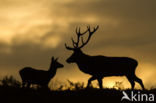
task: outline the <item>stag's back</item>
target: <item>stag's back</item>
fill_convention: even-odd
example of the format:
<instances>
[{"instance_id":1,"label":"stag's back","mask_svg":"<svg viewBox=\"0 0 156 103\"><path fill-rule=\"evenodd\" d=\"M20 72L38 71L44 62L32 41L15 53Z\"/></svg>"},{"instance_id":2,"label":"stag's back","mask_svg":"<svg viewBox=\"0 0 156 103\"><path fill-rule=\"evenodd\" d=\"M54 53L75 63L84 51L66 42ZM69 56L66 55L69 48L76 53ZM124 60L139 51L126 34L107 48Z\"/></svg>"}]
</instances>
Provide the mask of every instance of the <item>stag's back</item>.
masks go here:
<instances>
[{"instance_id":1,"label":"stag's back","mask_svg":"<svg viewBox=\"0 0 156 103\"><path fill-rule=\"evenodd\" d=\"M78 65L80 69L81 70L86 73L93 75L111 76L117 76L128 75L130 73L134 73L136 68L138 64L138 62L134 59L126 57L115 57L99 56L89 56L84 59L84 57L79 63L78 61Z\"/></svg>"}]
</instances>

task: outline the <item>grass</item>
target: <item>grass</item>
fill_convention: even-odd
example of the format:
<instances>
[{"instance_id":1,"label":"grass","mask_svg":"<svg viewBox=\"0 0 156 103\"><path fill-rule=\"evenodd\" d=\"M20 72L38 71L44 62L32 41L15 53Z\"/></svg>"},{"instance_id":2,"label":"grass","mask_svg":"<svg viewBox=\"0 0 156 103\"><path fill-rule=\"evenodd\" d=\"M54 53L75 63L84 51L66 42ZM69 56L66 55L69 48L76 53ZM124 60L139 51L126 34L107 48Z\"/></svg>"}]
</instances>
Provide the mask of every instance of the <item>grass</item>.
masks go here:
<instances>
[{"instance_id":1,"label":"grass","mask_svg":"<svg viewBox=\"0 0 156 103\"><path fill-rule=\"evenodd\" d=\"M83 102L90 103L88 102L103 103L119 103L121 102L121 97L123 96L122 91L122 90L111 89L105 88L106 89L101 89L93 88L85 89L83 83L81 86L81 83L74 83L70 81L67 82L69 82L71 87L65 90L57 89L59 90L51 90L47 88L21 88L20 83L12 77L5 77L2 81L1 79L0 91L0 95L1 101L4 101L4 103L57 103L61 102L63 103L70 102L74 103L77 102L81 103ZM156 94L156 89L153 89L149 90L142 91L138 90L133 91L136 93L139 91L140 91L140 93L148 93ZM128 89L124 91L127 93L129 93L132 91ZM123 102L128 103L128 101L122 101Z\"/></svg>"}]
</instances>

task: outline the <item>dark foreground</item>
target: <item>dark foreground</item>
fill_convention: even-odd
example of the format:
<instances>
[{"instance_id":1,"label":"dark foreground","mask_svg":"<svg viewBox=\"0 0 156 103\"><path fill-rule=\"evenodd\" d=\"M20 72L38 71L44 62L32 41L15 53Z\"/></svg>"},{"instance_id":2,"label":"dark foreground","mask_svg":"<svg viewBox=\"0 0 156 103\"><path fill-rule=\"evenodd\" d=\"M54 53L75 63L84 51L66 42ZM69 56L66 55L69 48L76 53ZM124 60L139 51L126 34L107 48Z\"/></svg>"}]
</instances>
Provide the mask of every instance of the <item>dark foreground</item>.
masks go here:
<instances>
[{"instance_id":1,"label":"dark foreground","mask_svg":"<svg viewBox=\"0 0 156 103\"><path fill-rule=\"evenodd\" d=\"M48 89L32 89L12 87L2 87L4 86L0 87L0 103L70 103L68 102L75 103L82 103L86 102L87 103L91 102L100 103L129 103L129 101L127 100L120 101L123 95L122 91L113 89L101 89L103 90L97 89L91 89L73 90L55 91L51 91ZM136 96L138 99L139 95L140 95L144 93L147 94L148 98L150 97L149 94L153 94L156 95L156 89L152 89L152 90L147 91L134 90L133 92L137 94ZM130 97L131 90L125 90L125 91ZM147 101L150 103L153 103L151 102ZM138 103L140 103L139 101ZM144 99L145 101L145 98Z\"/></svg>"}]
</instances>

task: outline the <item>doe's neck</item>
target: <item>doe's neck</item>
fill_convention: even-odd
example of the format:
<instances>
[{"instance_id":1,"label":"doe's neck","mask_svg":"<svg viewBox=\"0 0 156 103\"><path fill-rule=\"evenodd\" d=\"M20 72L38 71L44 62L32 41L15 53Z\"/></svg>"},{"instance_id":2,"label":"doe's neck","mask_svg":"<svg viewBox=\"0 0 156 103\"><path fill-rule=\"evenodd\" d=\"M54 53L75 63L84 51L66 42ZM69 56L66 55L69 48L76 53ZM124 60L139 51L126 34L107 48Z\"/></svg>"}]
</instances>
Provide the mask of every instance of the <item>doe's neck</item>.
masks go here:
<instances>
[{"instance_id":1,"label":"doe's neck","mask_svg":"<svg viewBox=\"0 0 156 103\"><path fill-rule=\"evenodd\" d=\"M48 71L51 73L56 73L57 69L56 65L52 63L51 63L50 67Z\"/></svg>"}]
</instances>

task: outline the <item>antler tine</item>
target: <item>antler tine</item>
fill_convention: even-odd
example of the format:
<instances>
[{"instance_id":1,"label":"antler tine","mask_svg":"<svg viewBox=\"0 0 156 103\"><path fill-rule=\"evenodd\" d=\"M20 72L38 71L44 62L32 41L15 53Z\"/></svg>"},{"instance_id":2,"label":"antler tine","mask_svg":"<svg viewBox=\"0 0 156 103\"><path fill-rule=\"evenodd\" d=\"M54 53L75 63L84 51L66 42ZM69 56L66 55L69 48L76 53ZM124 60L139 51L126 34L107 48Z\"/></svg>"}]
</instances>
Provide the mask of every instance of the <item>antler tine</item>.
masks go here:
<instances>
[{"instance_id":1,"label":"antler tine","mask_svg":"<svg viewBox=\"0 0 156 103\"><path fill-rule=\"evenodd\" d=\"M85 43L82 36L81 40L82 44L79 48L81 48L85 46L89 41L94 32L96 32L99 27L98 25L96 28L95 27L93 31L91 31L90 26L87 26L88 29L87 30L89 31L89 35L87 40L86 41Z\"/></svg>"},{"instance_id":2,"label":"antler tine","mask_svg":"<svg viewBox=\"0 0 156 103\"><path fill-rule=\"evenodd\" d=\"M83 45L84 43L83 37L82 36L81 39Z\"/></svg>"},{"instance_id":3,"label":"antler tine","mask_svg":"<svg viewBox=\"0 0 156 103\"><path fill-rule=\"evenodd\" d=\"M79 26L78 30L76 27L77 40L77 42L74 42L74 39L73 41L74 45L77 45L73 47L78 48L79 43L80 39L80 35L81 36L85 33L87 32L81 33L80 28Z\"/></svg>"},{"instance_id":4,"label":"antler tine","mask_svg":"<svg viewBox=\"0 0 156 103\"><path fill-rule=\"evenodd\" d=\"M68 46L67 46L66 42L65 45L66 49L70 50L74 50L74 48L72 48Z\"/></svg>"},{"instance_id":5,"label":"antler tine","mask_svg":"<svg viewBox=\"0 0 156 103\"><path fill-rule=\"evenodd\" d=\"M76 27L76 34L79 35L80 35L80 27Z\"/></svg>"},{"instance_id":6,"label":"antler tine","mask_svg":"<svg viewBox=\"0 0 156 103\"><path fill-rule=\"evenodd\" d=\"M80 33L81 36L85 34L90 30L90 26L87 26L87 30L85 31L86 32Z\"/></svg>"},{"instance_id":7,"label":"antler tine","mask_svg":"<svg viewBox=\"0 0 156 103\"><path fill-rule=\"evenodd\" d=\"M74 48L76 48L77 44L74 40L75 39L71 38L73 45Z\"/></svg>"},{"instance_id":8,"label":"antler tine","mask_svg":"<svg viewBox=\"0 0 156 103\"><path fill-rule=\"evenodd\" d=\"M75 30L76 34L78 34L77 26Z\"/></svg>"},{"instance_id":9,"label":"antler tine","mask_svg":"<svg viewBox=\"0 0 156 103\"><path fill-rule=\"evenodd\" d=\"M80 32L80 28L79 26L78 34L80 35L81 33Z\"/></svg>"},{"instance_id":10,"label":"antler tine","mask_svg":"<svg viewBox=\"0 0 156 103\"><path fill-rule=\"evenodd\" d=\"M94 30L91 32L94 33L99 27L99 25L97 25L96 29L94 26Z\"/></svg>"},{"instance_id":11,"label":"antler tine","mask_svg":"<svg viewBox=\"0 0 156 103\"><path fill-rule=\"evenodd\" d=\"M90 29L90 25L89 27L87 25L87 30L82 33L81 32L80 27L77 29L76 27L76 34L79 36L81 36L88 32L89 28Z\"/></svg>"},{"instance_id":12,"label":"antler tine","mask_svg":"<svg viewBox=\"0 0 156 103\"><path fill-rule=\"evenodd\" d=\"M87 26L87 29L90 33L90 26Z\"/></svg>"},{"instance_id":13,"label":"antler tine","mask_svg":"<svg viewBox=\"0 0 156 103\"><path fill-rule=\"evenodd\" d=\"M74 41L72 37L72 40L74 48L77 48L78 46L80 34L80 26L79 29L77 26L76 28L77 40L77 42Z\"/></svg>"}]
</instances>

